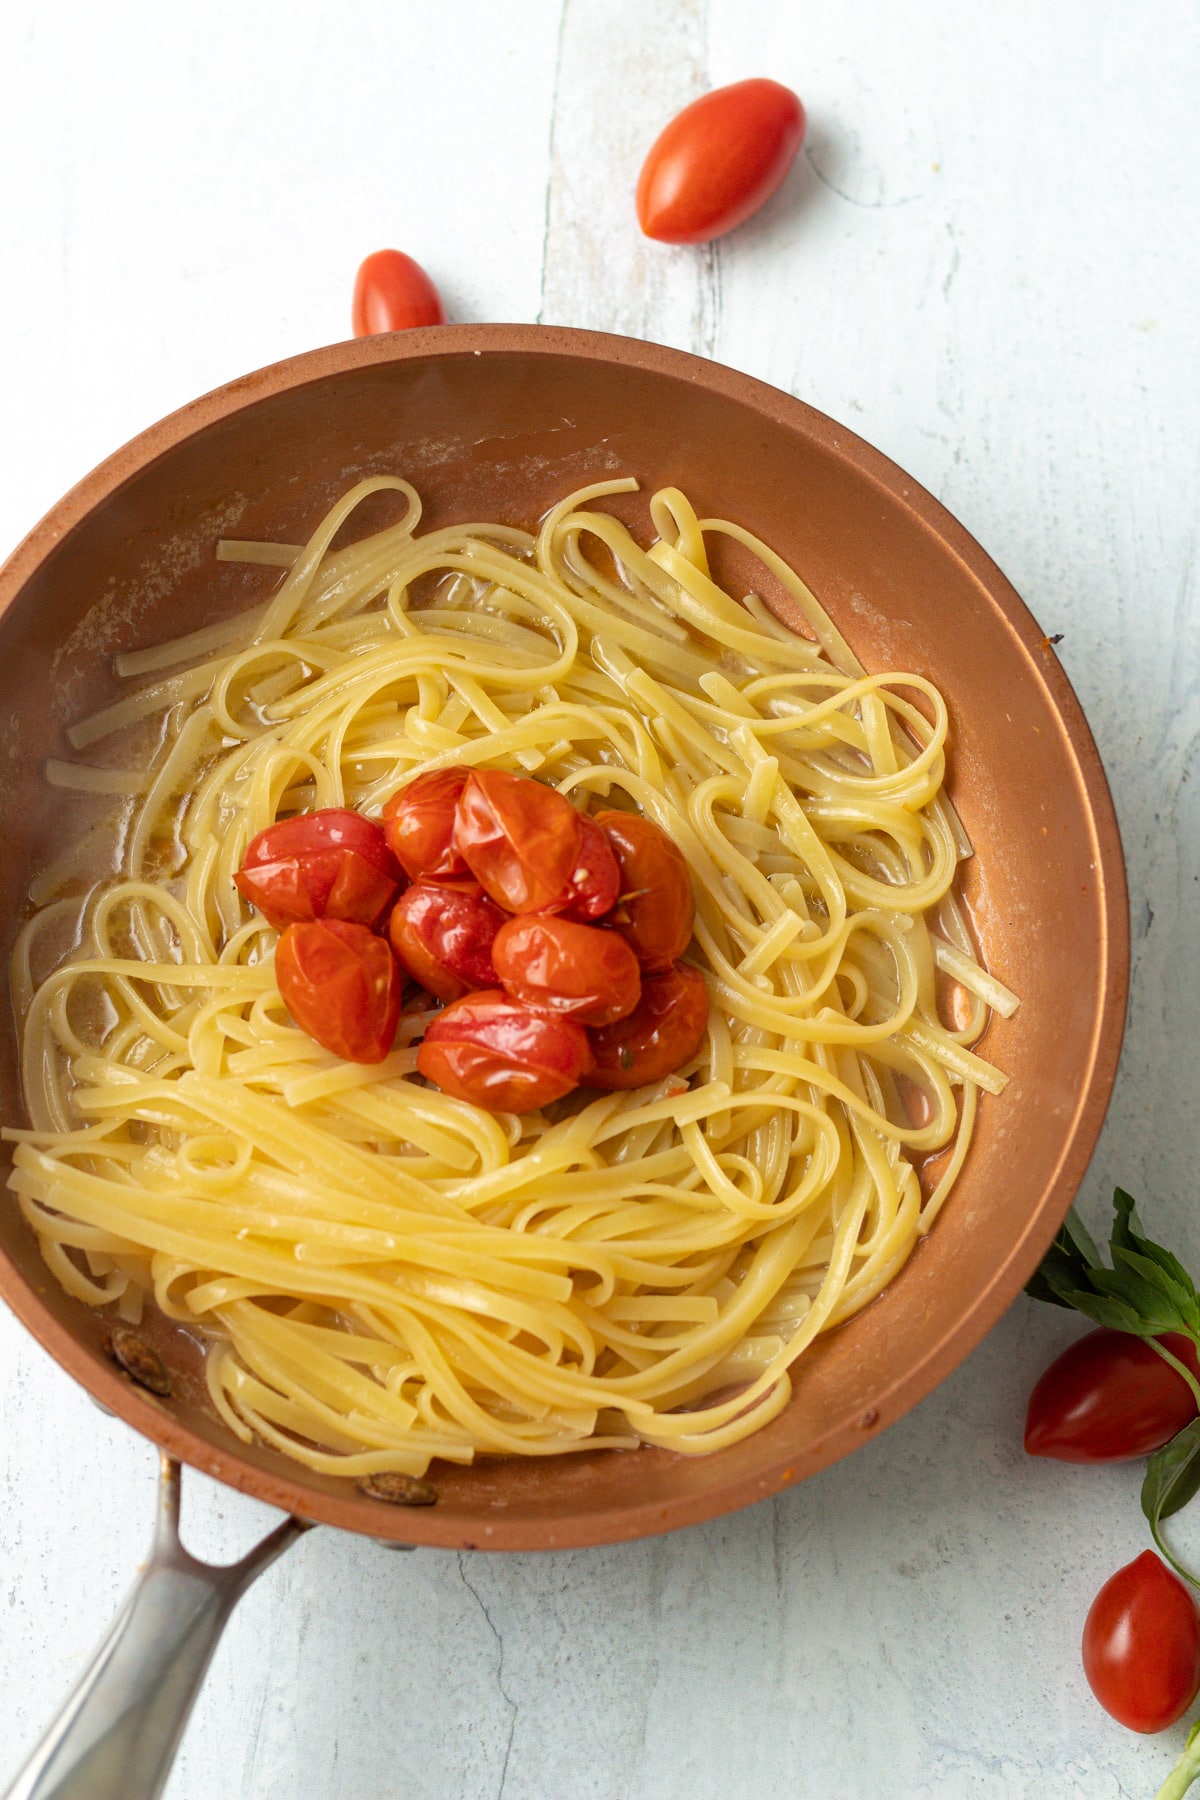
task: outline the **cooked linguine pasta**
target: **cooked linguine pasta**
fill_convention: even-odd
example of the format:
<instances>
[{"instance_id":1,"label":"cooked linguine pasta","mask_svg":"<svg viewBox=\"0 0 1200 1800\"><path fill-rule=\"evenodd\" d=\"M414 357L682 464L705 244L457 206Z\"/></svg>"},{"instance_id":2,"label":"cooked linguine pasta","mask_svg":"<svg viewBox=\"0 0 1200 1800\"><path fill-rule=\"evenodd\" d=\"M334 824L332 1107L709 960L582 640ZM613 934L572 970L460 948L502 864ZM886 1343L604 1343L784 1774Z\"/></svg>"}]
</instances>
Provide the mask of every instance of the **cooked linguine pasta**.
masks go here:
<instances>
[{"instance_id":1,"label":"cooked linguine pasta","mask_svg":"<svg viewBox=\"0 0 1200 1800\"><path fill-rule=\"evenodd\" d=\"M947 707L918 672L865 673L801 579L744 528L698 518L677 490L654 495L649 550L597 503L637 484L612 480L568 495L534 533L486 522L419 533L420 499L405 481L379 477L346 493L303 547L223 542L218 556L285 569L276 593L251 613L116 661L132 692L68 733L81 760L50 765L53 783L120 797L120 870L76 899L95 841L40 880L13 965L31 1129L16 1130L12 1187L54 1273L73 1294L135 1323L148 1303L204 1335L211 1401L232 1430L334 1474L422 1473L431 1460L656 1444L697 1454L740 1440L783 1409L804 1350L890 1282L946 1201L967 1152L980 1092L999 1093L1005 1079L969 1047L1016 999L979 965L953 885L967 841L943 792ZM281 815L336 805L375 815L411 772L461 764L534 774L575 801L640 810L685 850L697 892L694 960L711 989L710 1028L699 1053L676 1077L627 1093L579 1091L542 1114L494 1115L444 1095L414 1074L428 1011L410 1009L383 1064L343 1063L292 1024L273 982L274 934L232 884L249 839ZM786 628L754 593L737 601L712 580L705 543L725 537L753 554L805 616L812 639ZM360 501L381 488L403 497L404 519L343 549L330 546ZM155 744L146 774L120 746Z\"/></svg>"}]
</instances>

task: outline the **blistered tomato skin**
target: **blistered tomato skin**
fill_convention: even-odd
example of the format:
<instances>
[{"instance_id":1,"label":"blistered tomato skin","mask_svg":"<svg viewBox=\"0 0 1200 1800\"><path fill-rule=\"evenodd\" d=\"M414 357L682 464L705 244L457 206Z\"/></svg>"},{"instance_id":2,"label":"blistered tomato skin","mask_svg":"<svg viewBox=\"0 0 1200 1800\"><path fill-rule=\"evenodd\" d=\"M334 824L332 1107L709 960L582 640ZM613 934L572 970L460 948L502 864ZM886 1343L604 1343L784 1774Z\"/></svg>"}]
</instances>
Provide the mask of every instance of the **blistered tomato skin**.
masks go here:
<instances>
[{"instance_id":1,"label":"blistered tomato skin","mask_svg":"<svg viewBox=\"0 0 1200 1800\"><path fill-rule=\"evenodd\" d=\"M452 845L457 804L468 779L468 770L444 769L417 776L397 792L384 806L382 818L387 845L409 878L459 879L469 874L466 863Z\"/></svg>"},{"instance_id":2,"label":"blistered tomato skin","mask_svg":"<svg viewBox=\"0 0 1200 1800\"><path fill-rule=\"evenodd\" d=\"M637 814L609 810L596 814L596 821L614 851L620 874L620 903L613 924L630 945L644 970L659 973L671 968L690 943L696 909L690 869L679 848L655 823Z\"/></svg>"},{"instance_id":3,"label":"blistered tomato skin","mask_svg":"<svg viewBox=\"0 0 1200 1800\"><path fill-rule=\"evenodd\" d=\"M803 141L806 120L802 103L792 91L769 79L752 79L714 90L689 105L668 124L650 149L639 178L636 197L638 220L645 235L664 242L682 244L704 242L732 230L759 209L779 187Z\"/></svg>"},{"instance_id":4,"label":"blistered tomato skin","mask_svg":"<svg viewBox=\"0 0 1200 1800\"><path fill-rule=\"evenodd\" d=\"M388 943L362 925L333 919L291 924L281 934L274 959L278 989L296 1024L325 1048L349 1061L366 1064L381 1062L392 1048L401 1010L402 976Z\"/></svg>"},{"instance_id":5,"label":"blistered tomato skin","mask_svg":"<svg viewBox=\"0 0 1200 1800\"><path fill-rule=\"evenodd\" d=\"M331 918L373 926L380 920L404 879L401 869L388 849L381 825L347 809L329 808L280 821L252 838L235 881L240 893L278 929L319 918Z\"/></svg>"},{"instance_id":6,"label":"blistered tomato skin","mask_svg":"<svg viewBox=\"0 0 1200 1800\"><path fill-rule=\"evenodd\" d=\"M530 778L487 769L472 772L458 801L453 843L474 877L496 903L512 914L563 908L568 898L570 880L578 862L582 837L581 815L557 790Z\"/></svg>"},{"instance_id":7,"label":"blistered tomato skin","mask_svg":"<svg viewBox=\"0 0 1200 1800\"><path fill-rule=\"evenodd\" d=\"M1200 1614L1190 1591L1153 1551L1147 1550L1112 1576L1098 1592L1085 1621L1082 1648L1084 1671L1097 1701L1113 1717L1132 1730L1147 1734L1164 1730L1184 1715L1200 1690Z\"/></svg>"},{"instance_id":8,"label":"blistered tomato skin","mask_svg":"<svg viewBox=\"0 0 1200 1800\"><path fill-rule=\"evenodd\" d=\"M352 305L352 326L354 335L358 337L444 323L445 313L439 294L427 274L413 258L393 248L371 253L363 262L357 272Z\"/></svg>"},{"instance_id":9,"label":"blistered tomato skin","mask_svg":"<svg viewBox=\"0 0 1200 1800\"><path fill-rule=\"evenodd\" d=\"M582 1025L603 1026L627 1016L637 1005L642 991L638 962L626 943L613 932L554 915L534 914L508 920L497 934L492 950L497 975L507 994L537 1011L572 1018Z\"/></svg>"},{"instance_id":10,"label":"blistered tomato skin","mask_svg":"<svg viewBox=\"0 0 1200 1800\"><path fill-rule=\"evenodd\" d=\"M1161 1358L1148 1341L1109 1328L1099 1328L1083 1335L1050 1365L1034 1386L1028 1406L1024 1442L1027 1453L1073 1463L1119 1462L1146 1456L1169 1441L1196 1416L1196 1402L1184 1379ZM1181 1334L1163 1334L1161 1343L1200 1379L1200 1364L1194 1344Z\"/></svg>"},{"instance_id":11,"label":"blistered tomato skin","mask_svg":"<svg viewBox=\"0 0 1200 1800\"><path fill-rule=\"evenodd\" d=\"M589 1032L594 1068L585 1078L588 1086L609 1090L632 1089L663 1078L694 1057L703 1039L709 1012L709 995L702 975L688 965L679 962L669 971L643 977L641 1001L631 1014L618 1022Z\"/></svg>"},{"instance_id":12,"label":"blistered tomato skin","mask_svg":"<svg viewBox=\"0 0 1200 1800\"><path fill-rule=\"evenodd\" d=\"M588 814L580 814L581 838L579 854L568 884L568 891L563 910L568 917L584 921L598 920L613 908L620 890L620 876L618 864L610 843L596 822Z\"/></svg>"},{"instance_id":13,"label":"blistered tomato skin","mask_svg":"<svg viewBox=\"0 0 1200 1800\"><path fill-rule=\"evenodd\" d=\"M389 942L401 966L428 992L441 1000L452 1001L471 991L496 987L498 979L492 960L492 945L506 917L473 880L457 882L421 881L410 886L392 909L388 927Z\"/></svg>"},{"instance_id":14,"label":"blistered tomato skin","mask_svg":"<svg viewBox=\"0 0 1200 1800\"><path fill-rule=\"evenodd\" d=\"M573 1091L591 1064L587 1032L573 1021L536 1014L498 990L470 994L446 1007L429 1025L417 1057L418 1071L449 1095L493 1112L506 1111L521 1113L535 1110Z\"/></svg>"}]
</instances>

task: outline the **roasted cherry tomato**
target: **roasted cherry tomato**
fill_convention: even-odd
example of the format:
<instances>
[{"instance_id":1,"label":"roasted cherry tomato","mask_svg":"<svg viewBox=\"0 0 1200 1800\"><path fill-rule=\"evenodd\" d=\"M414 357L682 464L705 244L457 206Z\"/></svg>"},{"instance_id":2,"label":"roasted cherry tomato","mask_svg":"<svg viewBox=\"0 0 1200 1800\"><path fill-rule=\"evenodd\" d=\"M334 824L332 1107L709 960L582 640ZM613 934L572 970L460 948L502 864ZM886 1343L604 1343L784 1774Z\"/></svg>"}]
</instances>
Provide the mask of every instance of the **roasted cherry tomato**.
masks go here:
<instances>
[{"instance_id":1,"label":"roasted cherry tomato","mask_svg":"<svg viewBox=\"0 0 1200 1800\"><path fill-rule=\"evenodd\" d=\"M648 237L675 244L704 242L731 230L756 212L780 186L804 138L805 112L794 92L769 79L751 79L712 91L689 105L667 125L651 148L638 180L636 200L639 225Z\"/></svg>"},{"instance_id":2,"label":"roasted cherry tomato","mask_svg":"<svg viewBox=\"0 0 1200 1800\"><path fill-rule=\"evenodd\" d=\"M421 881L409 887L392 910L388 927L389 941L402 966L427 991L443 1001L455 1000L470 991L498 986L498 976L492 960L492 944L507 916L486 896L479 884L469 879L461 882Z\"/></svg>"},{"instance_id":3,"label":"roasted cherry tomato","mask_svg":"<svg viewBox=\"0 0 1200 1800\"><path fill-rule=\"evenodd\" d=\"M1200 1691L1200 1614L1190 1591L1153 1551L1147 1550L1117 1572L1101 1587L1086 1617L1082 1645L1084 1672L1096 1698L1108 1713L1130 1729L1146 1734L1161 1731L1182 1717Z\"/></svg>"},{"instance_id":4,"label":"roasted cherry tomato","mask_svg":"<svg viewBox=\"0 0 1200 1800\"><path fill-rule=\"evenodd\" d=\"M573 1018L582 1025L604 1026L627 1016L636 1007L642 990L638 961L626 943L613 932L554 915L530 914L508 920L499 930L491 951L499 982L510 996L540 1012Z\"/></svg>"},{"instance_id":5,"label":"roasted cherry tomato","mask_svg":"<svg viewBox=\"0 0 1200 1800\"><path fill-rule=\"evenodd\" d=\"M1078 1463L1114 1462L1143 1457L1165 1444L1196 1416L1196 1402L1184 1379L1161 1358L1149 1342L1119 1331L1099 1327L1078 1339L1047 1368L1034 1387L1028 1405L1024 1442L1027 1453ZM1180 1334L1164 1334L1160 1342L1200 1379L1200 1362L1191 1340Z\"/></svg>"},{"instance_id":6,"label":"roasted cherry tomato","mask_svg":"<svg viewBox=\"0 0 1200 1800\"><path fill-rule=\"evenodd\" d=\"M444 323L445 313L438 291L424 270L408 255L393 249L385 249L369 255L360 266L356 277L352 308L352 331L356 337Z\"/></svg>"},{"instance_id":7,"label":"roasted cherry tomato","mask_svg":"<svg viewBox=\"0 0 1200 1800\"><path fill-rule=\"evenodd\" d=\"M327 919L289 925L282 933L276 950L275 969L279 992L297 1024L325 1048L349 1061L366 1064L383 1061L392 1047L401 1010L402 976L388 943L361 924Z\"/></svg>"},{"instance_id":8,"label":"roasted cherry tomato","mask_svg":"<svg viewBox=\"0 0 1200 1800\"><path fill-rule=\"evenodd\" d=\"M692 935L695 907L690 871L679 848L656 824L640 815L611 810L598 814L596 820L614 850L620 872L620 902L613 923L627 941L645 970L659 972L669 969L686 948Z\"/></svg>"},{"instance_id":9,"label":"roasted cherry tomato","mask_svg":"<svg viewBox=\"0 0 1200 1800\"><path fill-rule=\"evenodd\" d=\"M328 808L280 821L256 835L248 846L241 871L233 878L240 892L276 927L327 917L374 926L391 901L403 879L402 872L386 844L383 830L376 822L348 809Z\"/></svg>"},{"instance_id":10,"label":"roasted cherry tomato","mask_svg":"<svg viewBox=\"0 0 1200 1800\"><path fill-rule=\"evenodd\" d=\"M591 1059L586 1031L573 1021L540 1015L497 990L469 994L446 1007L428 1026L418 1057L418 1071L449 1095L492 1111L528 1112L570 1093L589 1068Z\"/></svg>"},{"instance_id":11,"label":"roasted cherry tomato","mask_svg":"<svg viewBox=\"0 0 1200 1800\"><path fill-rule=\"evenodd\" d=\"M585 1078L588 1086L610 1090L635 1088L663 1078L688 1061L696 1052L703 1038L709 1011L709 995L702 975L690 966L678 962L670 971L644 976L641 1000L632 1013L617 1023L589 1031L594 1067Z\"/></svg>"},{"instance_id":12,"label":"roasted cherry tomato","mask_svg":"<svg viewBox=\"0 0 1200 1800\"><path fill-rule=\"evenodd\" d=\"M585 920L595 920L608 913L616 902L620 888L620 875L617 860L609 841L595 821L588 814L580 814L581 840L579 854L568 884L567 898L563 909L569 917Z\"/></svg>"},{"instance_id":13,"label":"roasted cherry tomato","mask_svg":"<svg viewBox=\"0 0 1200 1800\"><path fill-rule=\"evenodd\" d=\"M383 829L388 846L410 878L452 879L468 876L468 868L452 842L457 802L468 780L467 769L441 769L417 776L389 799L383 810Z\"/></svg>"},{"instance_id":14,"label":"roasted cherry tomato","mask_svg":"<svg viewBox=\"0 0 1200 1800\"><path fill-rule=\"evenodd\" d=\"M485 769L472 772L458 801L453 844L490 897L511 914L549 909L562 910L569 897L569 883L578 863L582 842L581 815L557 790L531 778Z\"/></svg>"}]
</instances>

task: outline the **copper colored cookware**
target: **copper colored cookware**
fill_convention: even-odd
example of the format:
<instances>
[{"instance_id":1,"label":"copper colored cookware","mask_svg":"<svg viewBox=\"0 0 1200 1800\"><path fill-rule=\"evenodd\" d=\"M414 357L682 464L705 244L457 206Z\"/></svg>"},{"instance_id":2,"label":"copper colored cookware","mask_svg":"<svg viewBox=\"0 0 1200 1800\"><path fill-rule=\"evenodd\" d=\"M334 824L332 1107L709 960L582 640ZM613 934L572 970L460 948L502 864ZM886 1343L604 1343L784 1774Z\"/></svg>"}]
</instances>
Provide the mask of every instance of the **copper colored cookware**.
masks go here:
<instances>
[{"instance_id":1,"label":"copper colored cookware","mask_svg":"<svg viewBox=\"0 0 1200 1800\"><path fill-rule=\"evenodd\" d=\"M62 726L111 694L111 653L201 625L261 597L271 574L212 560L218 535L300 540L333 499L364 474L402 472L422 491L430 524L491 517L527 525L572 486L615 473L636 475L644 490L620 508L634 522L646 520L644 493L669 482L685 489L701 515L719 513L751 527L798 567L868 667L919 669L937 682L949 702L953 740L950 791L977 851L963 875L985 959L1023 999L1016 1016L991 1025L985 1053L1012 1077L1003 1097L986 1101L961 1180L936 1228L892 1285L860 1316L814 1346L787 1410L753 1438L705 1459L685 1459L657 1450L436 1468L437 1506L399 1509L233 1438L205 1404L192 1342L160 1324L153 1341L175 1380L163 1400L130 1383L105 1352L106 1320L59 1290L13 1204L0 1204L0 1290L31 1332L96 1398L179 1459L301 1518L409 1543L471 1548L542 1549L630 1539L699 1521L775 1492L845 1455L916 1403L970 1351L1018 1293L1061 1221L1094 1146L1116 1069L1125 1009L1128 955L1126 896L1117 826L1099 759L1075 696L1039 627L993 562L930 495L848 431L793 398L729 370L674 351L600 334L529 327L441 327L330 347L236 381L151 428L90 475L34 530L0 574L0 712L5 740L0 910L7 954L32 875L56 855L57 810L46 806L40 771L46 755L62 753ZM0 1038L4 1117L21 1118L15 1038L7 1023Z\"/></svg>"}]
</instances>

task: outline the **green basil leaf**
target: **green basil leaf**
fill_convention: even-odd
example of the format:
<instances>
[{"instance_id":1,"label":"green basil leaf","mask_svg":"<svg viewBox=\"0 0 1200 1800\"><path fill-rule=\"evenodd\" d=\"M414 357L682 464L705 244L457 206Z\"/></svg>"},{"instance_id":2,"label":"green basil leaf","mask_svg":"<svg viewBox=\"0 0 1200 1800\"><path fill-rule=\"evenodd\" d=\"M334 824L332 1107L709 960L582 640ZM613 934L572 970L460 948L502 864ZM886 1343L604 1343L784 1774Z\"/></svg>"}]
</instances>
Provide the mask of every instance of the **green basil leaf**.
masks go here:
<instances>
[{"instance_id":1,"label":"green basil leaf","mask_svg":"<svg viewBox=\"0 0 1200 1800\"><path fill-rule=\"evenodd\" d=\"M1115 1261L1118 1250L1144 1257L1159 1267L1183 1292L1187 1299L1200 1302L1196 1287L1188 1271L1173 1254L1148 1237L1138 1215L1135 1202L1125 1190L1118 1188L1114 1192L1114 1221L1111 1238Z\"/></svg>"},{"instance_id":2,"label":"green basil leaf","mask_svg":"<svg viewBox=\"0 0 1200 1800\"><path fill-rule=\"evenodd\" d=\"M1061 1252L1056 1244L1048 1252L1027 1285L1026 1291L1034 1298L1069 1307L1075 1303L1066 1297L1088 1281L1088 1271L1080 1267L1075 1260Z\"/></svg>"},{"instance_id":3,"label":"green basil leaf","mask_svg":"<svg viewBox=\"0 0 1200 1800\"><path fill-rule=\"evenodd\" d=\"M1136 1248L1135 1240L1144 1239L1145 1235L1136 1212L1136 1203L1131 1195L1124 1189L1117 1187L1113 1194L1114 1216L1109 1245L1113 1248Z\"/></svg>"},{"instance_id":4,"label":"green basil leaf","mask_svg":"<svg viewBox=\"0 0 1200 1800\"><path fill-rule=\"evenodd\" d=\"M1044 1262L1027 1281L1024 1291L1031 1299L1064 1307L1069 1309L1073 1308L1073 1302L1058 1292L1047 1277Z\"/></svg>"},{"instance_id":5,"label":"green basil leaf","mask_svg":"<svg viewBox=\"0 0 1200 1800\"><path fill-rule=\"evenodd\" d=\"M1026 1285L1026 1291L1033 1298L1071 1308L1075 1302L1065 1297L1066 1292L1087 1289L1091 1269L1102 1265L1100 1253L1078 1214L1072 1208L1037 1270Z\"/></svg>"},{"instance_id":6,"label":"green basil leaf","mask_svg":"<svg viewBox=\"0 0 1200 1800\"><path fill-rule=\"evenodd\" d=\"M1097 1245L1073 1205L1068 1212L1059 1235L1069 1245L1076 1256L1088 1267L1101 1267L1103 1260Z\"/></svg>"},{"instance_id":7,"label":"green basil leaf","mask_svg":"<svg viewBox=\"0 0 1200 1800\"><path fill-rule=\"evenodd\" d=\"M1082 1290L1061 1289L1059 1302L1069 1305L1097 1323L1128 1334L1143 1337L1155 1336L1162 1328L1144 1320L1136 1309L1120 1298Z\"/></svg>"},{"instance_id":8,"label":"green basil leaf","mask_svg":"<svg viewBox=\"0 0 1200 1800\"><path fill-rule=\"evenodd\" d=\"M1149 1280L1127 1265L1128 1252L1117 1249L1114 1253L1114 1267L1110 1270L1095 1270L1091 1272L1091 1282L1099 1292L1123 1301L1134 1310L1148 1327L1156 1331L1186 1329L1178 1308L1153 1280Z\"/></svg>"},{"instance_id":9,"label":"green basil leaf","mask_svg":"<svg viewBox=\"0 0 1200 1800\"><path fill-rule=\"evenodd\" d=\"M1141 1493L1142 1509L1153 1531L1160 1521L1179 1511L1200 1491L1200 1416L1149 1458Z\"/></svg>"},{"instance_id":10,"label":"green basil leaf","mask_svg":"<svg viewBox=\"0 0 1200 1800\"><path fill-rule=\"evenodd\" d=\"M1174 1311L1180 1322L1180 1328L1191 1331L1200 1330L1200 1306L1190 1280L1184 1286L1159 1262L1148 1255L1122 1248L1115 1248L1113 1252L1114 1267L1121 1266L1130 1270L1157 1290Z\"/></svg>"}]
</instances>

